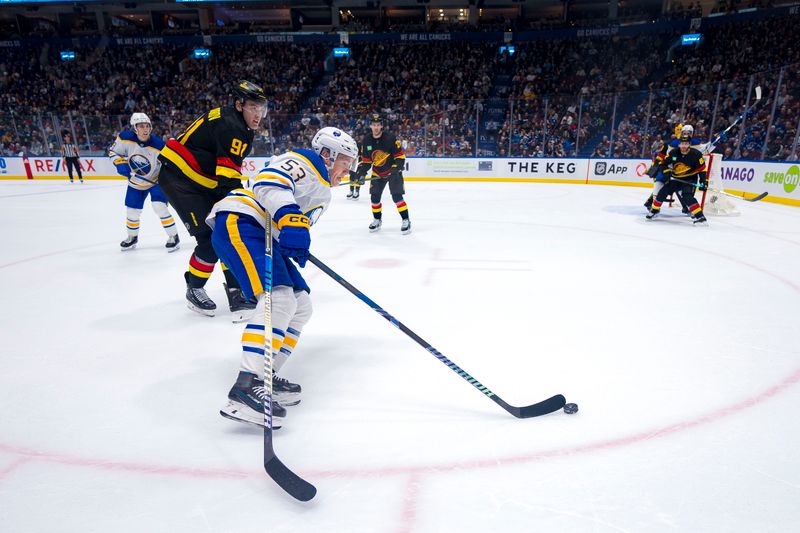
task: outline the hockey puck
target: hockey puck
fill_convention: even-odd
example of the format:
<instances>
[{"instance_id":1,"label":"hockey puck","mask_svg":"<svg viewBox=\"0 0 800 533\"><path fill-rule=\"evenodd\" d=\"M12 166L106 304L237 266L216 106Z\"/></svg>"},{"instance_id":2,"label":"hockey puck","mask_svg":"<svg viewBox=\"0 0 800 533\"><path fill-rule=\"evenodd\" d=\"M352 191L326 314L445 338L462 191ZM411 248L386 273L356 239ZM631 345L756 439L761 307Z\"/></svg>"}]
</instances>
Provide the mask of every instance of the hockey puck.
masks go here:
<instances>
[{"instance_id":1,"label":"hockey puck","mask_svg":"<svg viewBox=\"0 0 800 533\"><path fill-rule=\"evenodd\" d=\"M574 414L579 411L578 410L578 405L574 403L567 403L564 407L563 409L565 413L570 414Z\"/></svg>"}]
</instances>

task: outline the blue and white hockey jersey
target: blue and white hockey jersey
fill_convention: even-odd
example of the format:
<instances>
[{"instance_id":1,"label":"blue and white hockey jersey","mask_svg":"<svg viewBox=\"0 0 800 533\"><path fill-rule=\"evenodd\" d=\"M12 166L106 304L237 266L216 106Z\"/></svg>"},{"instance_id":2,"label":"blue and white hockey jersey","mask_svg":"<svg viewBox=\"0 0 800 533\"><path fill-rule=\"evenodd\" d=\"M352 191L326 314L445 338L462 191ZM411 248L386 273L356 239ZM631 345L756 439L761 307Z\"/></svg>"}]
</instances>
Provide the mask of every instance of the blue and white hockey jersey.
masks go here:
<instances>
[{"instance_id":1,"label":"blue and white hockey jersey","mask_svg":"<svg viewBox=\"0 0 800 533\"><path fill-rule=\"evenodd\" d=\"M158 156L165 143L160 137L152 134L146 142L141 142L133 130L124 130L116 138L109 150L109 155L114 158L113 162L119 174L128 178L130 186L138 190L147 190L157 183L161 165Z\"/></svg>"},{"instance_id":2,"label":"blue and white hockey jersey","mask_svg":"<svg viewBox=\"0 0 800 533\"><path fill-rule=\"evenodd\" d=\"M206 221L213 229L216 212L231 212L251 216L261 225L266 226L266 211L273 215L284 206L297 205L304 215L308 217L312 226L329 205L331 200L330 181L323 159L315 152L307 149L297 149L272 158L262 170L252 180L252 190L244 189L236 189L214 205ZM277 227L277 221L273 219L272 224L273 238L278 239L280 231Z\"/></svg>"}]
</instances>

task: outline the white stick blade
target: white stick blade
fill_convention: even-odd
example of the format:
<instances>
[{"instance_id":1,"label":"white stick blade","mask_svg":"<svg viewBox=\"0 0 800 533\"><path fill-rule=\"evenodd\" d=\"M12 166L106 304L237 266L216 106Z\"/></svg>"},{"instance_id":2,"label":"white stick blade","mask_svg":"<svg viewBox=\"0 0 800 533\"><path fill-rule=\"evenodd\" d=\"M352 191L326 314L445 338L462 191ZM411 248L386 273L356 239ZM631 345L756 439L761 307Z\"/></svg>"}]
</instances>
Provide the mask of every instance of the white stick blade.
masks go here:
<instances>
[{"instance_id":1,"label":"white stick blade","mask_svg":"<svg viewBox=\"0 0 800 533\"><path fill-rule=\"evenodd\" d=\"M756 100L760 100L762 96L761 88L760 86L756 86L755 91L756 96Z\"/></svg>"}]
</instances>

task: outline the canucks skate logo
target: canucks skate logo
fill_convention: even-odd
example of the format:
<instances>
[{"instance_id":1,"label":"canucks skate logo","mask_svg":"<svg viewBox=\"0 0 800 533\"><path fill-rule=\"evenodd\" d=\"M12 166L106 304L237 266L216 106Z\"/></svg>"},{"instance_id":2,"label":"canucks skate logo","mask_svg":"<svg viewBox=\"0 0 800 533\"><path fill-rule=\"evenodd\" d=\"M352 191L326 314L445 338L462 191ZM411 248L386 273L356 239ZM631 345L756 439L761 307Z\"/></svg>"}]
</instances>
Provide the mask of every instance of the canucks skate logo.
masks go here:
<instances>
[{"instance_id":1,"label":"canucks skate logo","mask_svg":"<svg viewBox=\"0 0 800 533\"><path fill-rule=\"evenodd\" d=\"M595 166L595 174L599 175L603 175L606 173L607 169L607 163L605 162L597 162Z\"/></svg>"},{"instance_id":2,"label":"canucks skate logo","mask_svg":"<svg viewBox=\"0 0 800 533\"><path fill-rule=\"evenodd\" d=\"M134 173L138 175L143 176L149 175L152 169L151 163L144 155L138 154L133 154L129 159L129 165L131 169Z\"/></svg>"},{"instance_id":3,"label":"canucks skate logo","mask_svg":"<svg viewBox=\"0 0 800 533\"><path fill-rule=\"evenodd\" d=\"M689 166L681 162L678 162L678 163L674 165L673 171L676 176L680 176L685 175L691 170Z\"/></svg>"},{"instance_id":4,"label":"canucks skate logo","mask_svg":"<svg viewBox=\"0 0 800 533\"><path fill-rule=\"evenodd\" d=\"M375 150L372 155L373 164L379 167L385 164L389 157L388 153L381 150Z\"/></svg>"}]
</instances>

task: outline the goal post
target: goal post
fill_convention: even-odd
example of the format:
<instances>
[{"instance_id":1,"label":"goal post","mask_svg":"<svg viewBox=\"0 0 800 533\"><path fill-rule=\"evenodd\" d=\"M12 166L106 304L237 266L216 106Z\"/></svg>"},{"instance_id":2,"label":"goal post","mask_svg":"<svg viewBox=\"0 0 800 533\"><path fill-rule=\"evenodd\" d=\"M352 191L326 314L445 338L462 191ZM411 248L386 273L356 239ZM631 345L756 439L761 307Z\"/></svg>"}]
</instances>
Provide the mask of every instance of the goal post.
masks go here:
<instances>
[{"instance_id":1,"label":"goal post","mask_svg":"<svg viewBox=\"0 0 800 533\"><path fill-rule=\"evenodd\" d=\"M707 163L708 189L702 192L701 206L703 210L704 214L716 216L735 216L740 214L731 198L723 194L722 171L722 155L713 153L705 155Z\"/></svg>"}]
</instances>

